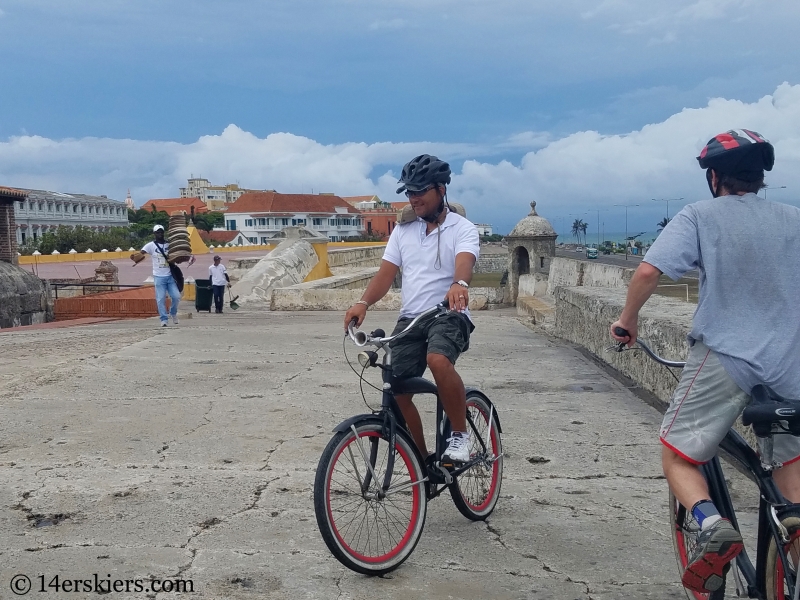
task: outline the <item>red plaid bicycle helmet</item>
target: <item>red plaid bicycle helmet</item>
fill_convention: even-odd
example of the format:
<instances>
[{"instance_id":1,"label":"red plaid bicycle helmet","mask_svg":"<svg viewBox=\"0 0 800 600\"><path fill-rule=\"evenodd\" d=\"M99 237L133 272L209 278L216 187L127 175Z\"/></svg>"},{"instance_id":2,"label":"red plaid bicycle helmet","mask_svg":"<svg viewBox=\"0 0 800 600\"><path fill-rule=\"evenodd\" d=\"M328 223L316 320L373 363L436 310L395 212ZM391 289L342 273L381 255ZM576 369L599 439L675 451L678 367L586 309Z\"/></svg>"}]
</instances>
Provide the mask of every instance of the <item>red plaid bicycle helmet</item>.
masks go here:
<instances>
[{"instance_id":1,"label":"red plaid bicycle helmet","mask_svg":"<svg viewBox=\"0 0 800 600\"><path fill-rule=\"evenodd\" d=\"M750 182L758 181L764 177L764 171L771 171L774 164L774 149L771 143L764 138L759 133L745 129L727 131L717 135L708 142L697 158L701 169L712 169L719 174L725 174L740 180Z\"/></svg>"}]
</instances>

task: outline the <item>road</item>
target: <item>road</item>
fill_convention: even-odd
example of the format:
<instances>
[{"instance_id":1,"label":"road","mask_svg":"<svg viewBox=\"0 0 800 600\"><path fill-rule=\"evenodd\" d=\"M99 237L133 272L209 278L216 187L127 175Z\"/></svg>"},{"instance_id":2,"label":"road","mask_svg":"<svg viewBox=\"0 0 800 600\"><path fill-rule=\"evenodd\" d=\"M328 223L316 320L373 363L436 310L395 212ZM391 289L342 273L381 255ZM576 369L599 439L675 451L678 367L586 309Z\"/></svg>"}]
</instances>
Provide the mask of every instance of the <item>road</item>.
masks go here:
<instances>
[{"instance_id":1,"label":"road","mask_svg":"<svg viewBox=\"0 0 800 600\"><path fill-rule=\"evenodd\" d=\"M348 571L331 556L318 534L313 508L313 481L316 464L338 421L367 410L342 355L341 314L254 312L241 310L228 315L197 315L163 331L154 319L69 328L0 334L0 475L0 597L8 597L8 580L17 573L79 579L96 572L115 578L178 578L195 582L192 598L239 599L529 599L598 600L683 598L673 557L657 434L661 416L622 384L571 346L526 329L511 310L478 312L471 350L457 363L466 381L483 389L497 403L504 434L505 476L498 508L485 524L465 521L446 494L431 503L423 538L411 558L390 576L373 580ZM390 326L397 314L370 312L370 325ZM422 400L423 415L430 432L434 406ZM120 594L114 598L145 598L144 594Z\"/></svg>"}]
</instances>

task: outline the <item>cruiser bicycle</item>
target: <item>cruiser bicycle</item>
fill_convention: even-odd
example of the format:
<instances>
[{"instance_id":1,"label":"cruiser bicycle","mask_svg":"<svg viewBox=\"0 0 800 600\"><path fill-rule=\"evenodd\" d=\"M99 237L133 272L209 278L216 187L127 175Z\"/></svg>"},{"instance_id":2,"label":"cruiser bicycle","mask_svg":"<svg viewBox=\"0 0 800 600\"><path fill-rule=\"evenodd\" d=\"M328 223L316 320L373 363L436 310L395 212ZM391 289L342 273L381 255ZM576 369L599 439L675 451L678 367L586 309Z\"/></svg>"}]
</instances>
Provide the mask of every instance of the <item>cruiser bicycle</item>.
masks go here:
<instances>
[{"instance_id":1,"label":"cruiser bicycle","mask_svg":"<svg viewBox=\"0 0 800 600\"><path fill-rule=\"evenodd\" d=\"M758 486L760 492L755 567L745 548L731 562L726 574L733 577L737 597L754 598L765 600L798 600L800 596L800 571L797 566L800 555L800 504L793 504L784 498L773 479L772 471L782 465L773 461L773 435L800 435L800 401L780 397L765 385L758 385L752 391L752 400L741 415L744 426L752 426L757 442L758 454L737 431L731 429L719 446L734 461L734 465ZM690 510L682 506L670 491L669 502L671 532L680 574L685 570L690 555L697 541L699 527ZM729 519L736 529L740 529L719 457L715 457L700 468L708 484L710 497L723 517ZM646 343L639 339L633 348L627 349L624 343L614 344L609 350L620 352L628 350L642 350L655 361L667 367L683 368L686 363L667 360L655 354ZM722 573L721 588L711 593L701 593L685 590L689 600L724 600L726 573ZM628 336L628 332L621 328L616 328L615 333L620 336Z\"/></svg>"},{"instance_id":2,"label":"cruiser bicycle","mask_svg":"<svg viewBox=\"0 0 800 600\"><path fill-rule=\"evenodd\" d=\"M458 510L469 520L484 520L493 512L499 497L503 473L502 430L494 405L482 391L468 387L466 392L467 422L471 432L470 460L464 464L444 465L442 459L450 432L450 424L441 404L435 384L423 378L396 379L391 375L391 342L407 334L423 319L449 310L444 302L418 315L401 333L387 338L381 328L367 334L350 326L347 334L358 347L373 346L377 351L360 352L362 395L365 369L372 367L382 369L382 405L371 413L357 415L340 423L320 458L314 483L314 504L318 527L328 548L341 563L354 571L369 575L382 575L399 567L412 553L421 536L425 522L428 502L448 489ZM421 456L394 398L394 394L430 394L437 397L435 451L428 457ZM381 361L378 352L384 352Z\"/></svg>"}]
</instances>

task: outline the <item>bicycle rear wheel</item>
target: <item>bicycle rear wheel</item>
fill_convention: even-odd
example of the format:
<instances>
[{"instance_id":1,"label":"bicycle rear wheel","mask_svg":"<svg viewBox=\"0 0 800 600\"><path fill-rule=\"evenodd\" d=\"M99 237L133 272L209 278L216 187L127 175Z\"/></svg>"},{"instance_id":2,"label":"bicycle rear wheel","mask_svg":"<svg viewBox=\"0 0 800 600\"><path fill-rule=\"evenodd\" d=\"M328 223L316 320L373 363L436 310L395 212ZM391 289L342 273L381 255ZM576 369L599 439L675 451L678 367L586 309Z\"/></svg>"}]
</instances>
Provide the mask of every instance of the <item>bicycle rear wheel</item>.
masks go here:
<instances>
[{"instance_id":1,"label":"bicycle rear wheel","mask_svg":"<svg viewBox=\"0 0 800 600\"><path fill-rule=\"evenodd\" d=\"M336 434L329 443L322 455L316 473L314 491L314 503L317 522L324 541L335 557L347 567L362 574L380 575L395 569L406 560L415 547L423 531L427 506L423 468L413 449L413 442L404 430L398 429L395 438L394 463L389 489L384 493L382 489L390 455L390 446L380 423L366 421L355 424L356 436L351 429Z\"/></svg>"},{"instance_id":2,"label":"bicycle rear wheel","mask_svg":"<svg viewBox=\"0 0 800 600\"><path fill-rule=\"evenodd\" d=\"M502 447L497 415L483 396L470 391L466 398L468 425L471 420L470 456L475 456L484 453L481 439L485 445L485 460L476 464L458 476L449 489L454 503L463 516L472 520L485 520L493 511L499 498L502 481L503 466ZM491 439L487 440L491 415Z\"/></svg>"},{"instance_id":3,"label":"bicycle rear wheel","mask_svg":"<svg viewBox=\"0 0 800 600\"><path fill-rule=\"evenodd\" d=\"M695 546L700 528L690 511L680 504L676 497L670 491L669 496L670 518L670 526L679 572L679 579L682 577L688 563L688 558ZM700 593L683 588L689 600L723 600L725 589L724 581L722 587L713 593Z\"/></svg>"},{"instance_id":4,"label":"bicycle rear wheel","mask_svg":"<svg viewBox=\"0 0 800 600\"><path fill-rule=\"evenodd\" d=\"M787 583L783 563L779 556L775 539L771 538L769 543L766 564L766 600L792 600ZM798 559L800 555L800 509L790 509L781 515L781 522L789 534L789 542L783 545L783 549L786 554L789 567L788 579L794 584L797 578Z\"/></svg>"}]
</instances>

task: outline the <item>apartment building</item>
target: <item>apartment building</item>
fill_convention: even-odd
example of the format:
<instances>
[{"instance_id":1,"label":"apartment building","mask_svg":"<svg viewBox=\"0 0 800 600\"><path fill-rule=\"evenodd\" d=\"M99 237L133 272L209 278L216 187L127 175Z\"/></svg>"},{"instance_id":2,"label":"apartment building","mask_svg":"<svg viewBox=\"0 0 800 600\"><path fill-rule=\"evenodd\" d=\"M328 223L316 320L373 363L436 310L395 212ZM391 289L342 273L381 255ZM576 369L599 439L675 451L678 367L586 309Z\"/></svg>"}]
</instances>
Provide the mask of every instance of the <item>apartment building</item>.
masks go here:
<instances>
[{"instance_id":1,"label":"apartment building","mask_svg":"<svg viewBox=\"0 0 800 600\"><path fill-rule=\"evenodd\" d=\"M285 227L300 226L326 236L332 241L341 241L346 238L363 235L363 223L360 212L340 197L330 194L283 194L272 191L264 192L246 192L235 202L228 206L225 216L227 230L234 231L239 229L252 244L268 244L272 238Z\"/></svg>"},{"instance_id":2,"label":"apartment building","mask_svg":"<svg viewBox=\"0 0 800 600\"><path fill-rule=\"evenodd\" d=\"M194 197L198 198L205 203L208 209L212 211L218 211L225 210L226 206L236 201L240 196L246 192L256 190L251 190L240 188L238 184L227 184L223 186L216 186L210 183L210 181L204 178L190 178L187 183L187 187L179 188L181 198L190 198Z\"/></svg>"}]
</instances>

